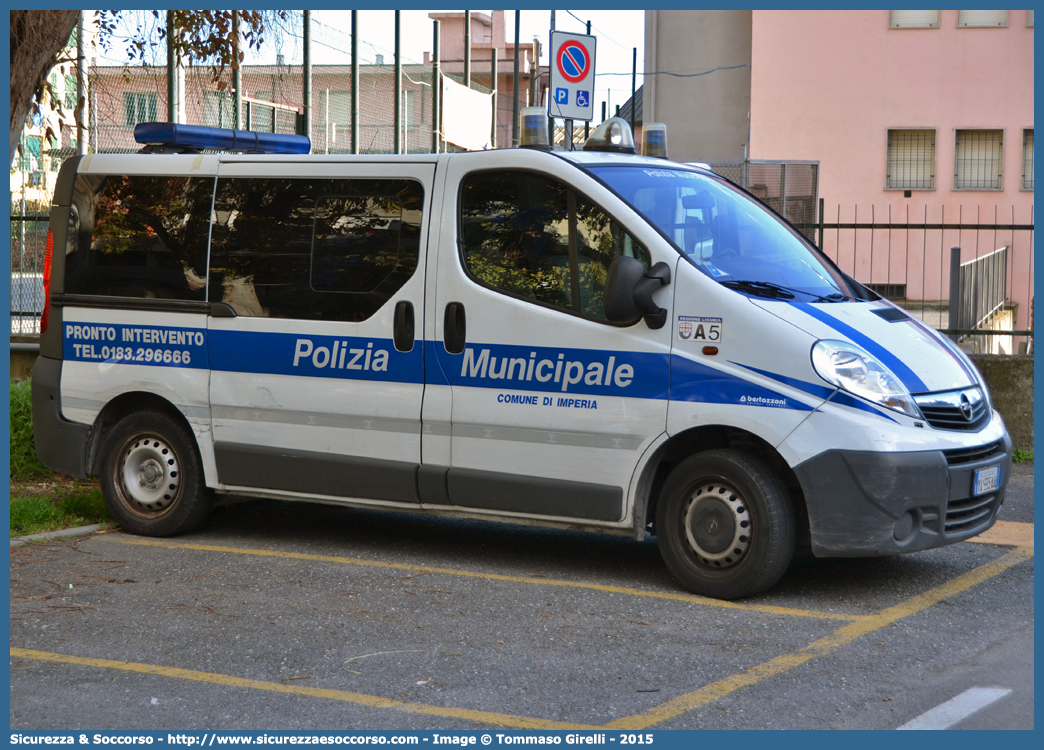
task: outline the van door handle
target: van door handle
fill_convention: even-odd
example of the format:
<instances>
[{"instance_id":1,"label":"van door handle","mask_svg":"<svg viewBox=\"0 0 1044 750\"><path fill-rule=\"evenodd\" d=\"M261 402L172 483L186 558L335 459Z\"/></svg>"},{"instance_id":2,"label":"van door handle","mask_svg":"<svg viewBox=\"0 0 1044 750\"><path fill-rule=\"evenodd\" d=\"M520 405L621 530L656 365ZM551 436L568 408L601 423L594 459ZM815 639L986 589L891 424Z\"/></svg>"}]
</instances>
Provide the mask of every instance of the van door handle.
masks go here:
<instances>
[{"instance_id":1,"label":"van door handle","mask_svg":"<svg viewBox=\"0 0 1044 750\"><path fill-rule=\"evenodd\" d=\"M458 354L464 351L466 338L466 317L463 303L457 302L451 302L446 305L444 320L444 342L447 353Z\"/></svg>"},{"instance_id":2,"label":"van door handle","mask_svg":"<svg viewBox=\"0 0 1044 750\"><path fill-rule=\"evenodd\" d=\"M395 348L401 352L408 352L413 350L415 335L414 309L412 303L404 300L397 303L394 314L393 331L393 339Z\"/></svg>"}]
</instances>

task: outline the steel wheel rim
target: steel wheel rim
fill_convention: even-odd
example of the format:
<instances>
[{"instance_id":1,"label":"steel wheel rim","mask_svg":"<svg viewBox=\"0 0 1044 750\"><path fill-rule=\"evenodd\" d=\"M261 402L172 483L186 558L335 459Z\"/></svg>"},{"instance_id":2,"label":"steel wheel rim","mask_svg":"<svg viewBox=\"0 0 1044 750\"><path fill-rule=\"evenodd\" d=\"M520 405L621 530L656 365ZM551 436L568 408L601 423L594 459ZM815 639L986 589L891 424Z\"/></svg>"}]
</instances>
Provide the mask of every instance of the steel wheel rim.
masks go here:
<instances>
[{"instance_id":1,"label":"steel wheel rim","mask_svg":"<svg viewBox=\"0 0 1044 750\"><path fill-rule=\"evenodd\" d=\"M689 550L704 565L717 569L724 569L734 566L744 559L751 545L753 527L748 504L737 489L722 480L706 480L691 493L685 508L683 527Z\"/></svg>"},{"instance_id":2,"label":"steel wheel rim","mask_svg":"<svg viewBox=\"0 0 1044 750\"><path fill-rule=\"evenodd\" d=\"M180 496L182 481L179 457L173 447L161 437L153 434L144 434L132 438L125 442L116 469L116 480L124 506L135 515L147 518L156 518L169 512Z\"/></svg>"}]
</instances>

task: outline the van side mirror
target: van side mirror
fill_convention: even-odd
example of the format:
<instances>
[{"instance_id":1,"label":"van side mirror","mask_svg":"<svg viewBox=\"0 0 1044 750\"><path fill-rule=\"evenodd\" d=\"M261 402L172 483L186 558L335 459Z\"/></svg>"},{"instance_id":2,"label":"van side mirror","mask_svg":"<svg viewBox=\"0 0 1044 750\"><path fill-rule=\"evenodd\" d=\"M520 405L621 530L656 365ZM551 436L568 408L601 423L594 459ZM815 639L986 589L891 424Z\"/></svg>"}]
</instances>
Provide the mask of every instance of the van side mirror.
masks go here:
<instances>
[{"instance_id":1,"label":"van side mirror","mask_svg":"<svg viewBox=\"0 0 1044 750\"><path fill-rule=\"evenodd\" d=\"M652 298L655 291L669 283L671 278L670 268L664 261L654 264L647 274L641 262L632 257L621 256L614 259L608 268L603 305L606 319L613 323L627 324L635 322L641 316L651 329L659 329L666 323L667 310L656 305Z\"/></svg>"}]
</instances>

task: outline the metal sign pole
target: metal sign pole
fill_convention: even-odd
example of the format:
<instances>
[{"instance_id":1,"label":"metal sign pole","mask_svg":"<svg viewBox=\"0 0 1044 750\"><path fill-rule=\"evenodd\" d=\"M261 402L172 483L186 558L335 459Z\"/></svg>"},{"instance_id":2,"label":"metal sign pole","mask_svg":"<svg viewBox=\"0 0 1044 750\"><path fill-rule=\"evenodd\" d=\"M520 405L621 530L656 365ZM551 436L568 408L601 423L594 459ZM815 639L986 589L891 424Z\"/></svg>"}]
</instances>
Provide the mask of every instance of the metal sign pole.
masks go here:
<instances>
[{"instance_id":1,"label":"metal sign pole","mask_svg":"<svg viewBox=\"0 0 1044 750\"><path fill-rule=\"evenodd\" d=\"M469 89L471 84L471 11L466 9L465 14L464 47L464 78L463 85Z\"/></svg>"},{"instance_id":2,"label":"metal sign pole","mask_svg":"<svg viewBox=\"0 0 1044 750\"><path fill-rule=\"evenodd\" d=\"M511 146L516 148L519 144L519 68L520 10L515 10L515 21L513 87L512 128L512 137Z\"/></svg>"},{"instance_id":3,"label":"metal sign pole","mask_svg":"<svg viewBox=\"0 0 1044 750\"><path fill-rule=\"evenodd\" d=\"M589 136L589 130L590 120L585 120L584 125L584 133L585 143ZM586 23L586 32L589 36L591 33L591 22L588 20ZM592 105L593 107L594 82L592 80Z\"/></svg>"},{"instance_id":4,"label":"metal sign pole","mask_svg":"<svg viewBox=\"0 0 1044 750\"><path fill-rule=\"evenodd\" d=\"M402 146L402 99L403 95L402 78L401 43L401 11L396 9L394 17L394 53L395 57L394 66L394 83L395 103L393 117L395 131L393 142L394 153L399 154L403 153Z\"/></svg>"},{"instance_id":5,"label":"metal sign pole","mask_svg":"<svg viewBox=\"0 0 1044 750\"><path fill-rule=\"evenodd\" d=\"M553 93L550 88L549 84L547 108L549 113L548 121L548 129L550 145L553 151L555 138L555 118L550 114L551 110L551 97ZM552 36L549 32L549 81L550 79L550 72L554 64L551 58L553 51L553 43L551 43ZM555 10L550 10L550 32L554 33L556 21L556 14Z\"/></svg>"},{"instance_id":6,"label":"metal sign pole","mask_svg":"<svg viewBox=\"0 0 1044 750\"><path fill-rule=\"evenodd\" d=\"M359 155L359 135L360 131L359 122L360 79L358 39L359 41L359 31L358 10L351 10L351 19L352 36L351 41L351 147L351 153Z\"/></svg>"},{"instance_id":7,"label":"metal sign pole","mask_svg":"<svg viewBox=\"0 0 1044 750\"><path fill-rule=\"evenodd\" d=\"M440 42L440 20L433 20L433 42L432 61L433 65L432 82L432 153L440 153L440 117L441 111L440 107L441 81Z\"/></svg>"},{"instance_id":8,"label":"metal sign pole","mask_svg":"<svg viewBox=\"0 0 1044 750\"><path fill-rule=\"evenodd\" d=\"M491 104L492 112L491 135L491 148L497 148L498 110L498 49L494 46L491 52Z\"/></svg>"},{"instance_id":9,"label":"metal sign pole","mask_svg":"<svg viewBox=\"0 0 1044 750\"><path fill-rule=\"evenodd\" d=\"M636 73L637 47L633 48L632 67L631 107L630 114L630 124L632 132L634 131L636 118L636 104L635 100L636 94Z\"/></svg>"}]
</instances>

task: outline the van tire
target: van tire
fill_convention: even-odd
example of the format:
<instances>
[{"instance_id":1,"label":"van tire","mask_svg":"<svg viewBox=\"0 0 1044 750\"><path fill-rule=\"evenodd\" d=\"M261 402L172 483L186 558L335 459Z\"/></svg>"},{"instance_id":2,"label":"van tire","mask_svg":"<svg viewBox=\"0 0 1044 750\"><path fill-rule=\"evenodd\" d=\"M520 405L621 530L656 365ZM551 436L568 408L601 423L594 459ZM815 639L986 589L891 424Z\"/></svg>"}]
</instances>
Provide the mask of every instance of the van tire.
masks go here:
<instances>
[{"instance_id":1,"label":"van tire","mask_svg":"<svg viewBox=\"0 0 1044 750\"><path fill-rule=\"evenodd\" d=\"M199 526L209 513L212 503L212 492L205 486L201 461L194 438L184 424L163 412L150 410L133 413L118 421L104 440L100 481L105 502L111 514L123 528L135 534L164 537L187 532Z\"/></svg>"},{"instance_id":2,"label":"van tire","mask_svg":"<svg viewBox=\"0 0 1044 750\"><path fill-rule=\"evenodd\" d=\"M694 455L680 463L667 477L657 506L656 525L659 549L668 568L679 582L692 593L722 599L731 599L749 596L766 591L781 578L789 566L795 547L794 522L786 491L771 471L750 456L731 450L712 450Z\"/></svg>"}]
</instances>

